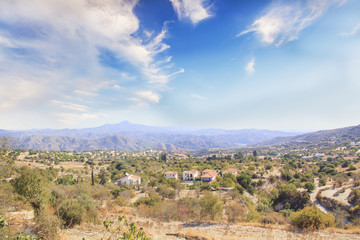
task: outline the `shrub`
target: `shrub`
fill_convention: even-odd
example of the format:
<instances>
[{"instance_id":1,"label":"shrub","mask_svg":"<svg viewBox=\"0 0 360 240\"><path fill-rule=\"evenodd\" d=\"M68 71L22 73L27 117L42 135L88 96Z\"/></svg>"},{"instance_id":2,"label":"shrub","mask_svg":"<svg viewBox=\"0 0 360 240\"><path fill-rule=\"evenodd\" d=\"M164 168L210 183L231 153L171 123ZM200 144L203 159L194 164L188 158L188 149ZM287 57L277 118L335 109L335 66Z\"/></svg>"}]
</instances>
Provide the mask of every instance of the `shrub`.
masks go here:
<instances>
[{"instance_id":1,"label":"shrub","mask_svg":"<svg viewBox=\"0 0 360 240\"><path fill-rule=\"evenodd\" d=\"M19 178L15 179L13 185L17 193L25 197L33 207L36 213L38 213L39 209L40 209L41 205L46 203L49 197L47 189L47 182L40 176L35 171L29 170L25 170Z\"/></svg>"},{"instance_id":2,"label":"shrub","mask_svg":"<svg viewBox=\"0 0 360 240\"><path fill-rule=\"evenodd\" d=\"M274 224L282 225L286 224L286 221L283 215L278 213L276 213L272 212L274 213L269 213L265 215L261 216L260 217L258 220L260 223L265 224L269 224L276 225Z\"/></svg>"},{"instance_id":3,"label":"shrub","mask_svg":"<svg viewBox=\"0 0 360 240\"><path fill-rule=\"evenodd\" d=\"M315 190L315 186L314 183L310 182L306 182L304 186L305 188L305 190L306 188L308 192L313 192L311 191Z\"/></svg>"},{"instance_id":4,"label":"shrub","mask_svg":"<svg viewBox=\"0 0 360 240\"><path fill-rule=\"evenodd\" d=\"M356 189L352 191L348 197L348 199L349 203L350 203L356 206L356 205L360 205L360 190L358 189Z\"/></svg>"},{"instance_id":5,"label":"shrub","mask_svg":"<svg viewBox=\"0 0 360 240\"><path fill-rule=\"evenodd\" d=\"M301 229L313 230L316 229L316 230L321 229L328 227L334 226L335 222L335 217L329 213L327 214L322 213L318 208L313 206L314 207L307 207L302 210L295 212L290 215L291 223L294 226Z\"/></svg>"},{"instance_id":6,"label":"shrub","mask_svg":"<svg viewBox=\"0 0 360 240\"><path fill-rule=\"evenodd\" d=\"M211 219L212 220L214 220L222 215L223 205L223 203L221 199L210 192L206 192L204 196L201 198L199 203L200 207L200 215L205 218L207 217Z\"/></svg>"},{"instance_id":7,"label":"shrub","mask_svg":"<svg viewBox=\"0 0 360 240\"><path fill-rule=\"evenodd\" d=\"M36 227L36 231L39 236L45 239L56 239L58 230L59 230L61 225L61 220L56 216L58 215L54 215L53 210L48 206L47 206L40 212L36 219L36 223L37 223Z\"/></svg>"},{"instance_id":8,"label":"shrub","mask_svg":"<svg viewBox=\"0 0 360 240\"><path fill-rule=\"evenodd\" d=\"M309 202L310 198L309 194L306 192L302 193L298 191L297 191L295 186L291 184L284 184L279 186L279 190L272 193L273 205L275 209L275 211L279 211L284 209L288 204L288 208L294 210L298 210L304 208L307 203Z\"/></svg>"},{"instance_id":9,"label":"shrub","mask_svg":"<svg viewBox=\"0 0 360 240\"><path fill-rule=\"evenodd\" d=\"M247 207L243 204L235 202L233 202L226 206L226 214L228 222L231 223L242 221L247 211Z\"/></svg>"},{"instance_id":10,"label":"shrub","mask_svg":"<svg viewBox=\"0 0 360 240\"><path fill-rule=\"evenodd\" d=\"M81 223L84 213L84 209L79 202L69 199L68 199L64 201L64 202L60 207L59 212L62 219L66 228L70 228L76 225Z\"/></svg>"}]
</instances>

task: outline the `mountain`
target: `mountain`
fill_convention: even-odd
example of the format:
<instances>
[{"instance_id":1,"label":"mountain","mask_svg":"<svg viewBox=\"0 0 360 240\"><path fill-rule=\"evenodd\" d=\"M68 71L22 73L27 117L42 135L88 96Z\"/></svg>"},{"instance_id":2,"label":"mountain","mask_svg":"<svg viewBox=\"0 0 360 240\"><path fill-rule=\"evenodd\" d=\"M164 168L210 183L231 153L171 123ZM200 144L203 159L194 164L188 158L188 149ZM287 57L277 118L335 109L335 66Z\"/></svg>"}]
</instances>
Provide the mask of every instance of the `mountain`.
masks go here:
<instances>
[{"instance_id":1,"label":"mountain","mask_svg":"<svg viewBox=\"0 0 360 240\"><path fill-rule=\"evenodd\" d=\"M216 148L228 148L237 147L250 144L254 144L277 137L292 136L298 134L293 132L250 129L238 130L208 129L185 127L161 127L136 124L126 121L116 124L108 124L94 128L72 129L37 129L21 131L11 130L0 131L0 137L8 137L12 147L22 149L45 150L66 150L70 151L99 150L127 150L161 149L170 151L193 150Z\"/></svg>"},{"instance_id":2,"label":"mountain","mask_svg":"<svg viewBox=\"0 0 360 240\"><path fill-rule=\"evenodd\" d=\"M295 136L285 137L277 137L254 145L257 146L272 146L277 145L275 146L294 147L308 147L306 148L312 147L316 148L323 147L340 146L349 143L349 142L360 141L360 125L354 126L329 130L324 130Z\"/></svg>"}]
</instances>

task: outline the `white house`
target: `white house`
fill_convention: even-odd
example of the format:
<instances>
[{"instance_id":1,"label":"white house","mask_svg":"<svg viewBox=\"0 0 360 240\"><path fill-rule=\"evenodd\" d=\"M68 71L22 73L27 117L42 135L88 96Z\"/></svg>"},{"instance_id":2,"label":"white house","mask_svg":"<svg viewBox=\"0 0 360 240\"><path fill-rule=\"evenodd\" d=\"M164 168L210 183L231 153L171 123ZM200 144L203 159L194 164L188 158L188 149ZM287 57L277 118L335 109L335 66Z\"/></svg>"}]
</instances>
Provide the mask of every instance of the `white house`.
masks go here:
<instances>
[{"instance_id":1,"label":"white house","mask_svg":"<svg viewBox=\"0 0 360 240\"><path fill-rule=\"evenodd\" d=\"M183 174L183 181L194 181L199 175L199 171L195 170L192 170L188 171L184 171Z\"/></svg>"},{"instance_id":2,"label":"white house","mask_svg":"<svg viewBox=\"0 0 360 240\"><path fill-rule=\"evenodd\" d=\"M136 185L141 184L141 177L140 177L136 175L130 174L126 176L115 181L115 184L120 185L126 184L127 185Z\"/></svg>"},{"instance_id":3,"label":"white house","mask_svg":"<svg viewBox=\"0 0 360 240\"><path fill-rule=\"evenodd\" d=\"M201 177L201 181L206 182L211 182L216 180L216 178L217 172L214 170L208 169L203 171Z\"/></svg>"},{"instance_id":4,"label":"white house","mask_svg":"<svg viewBox=\"0 0 360 240\"><path fill-rule=\"evenodd\" d=\"M166 178L167 179L172 179L173 178L178 179L178 173L174 171L168 171L164 173L164 175Z\"/></svg>"},{"instance_id":5,"label":"white house","mask_svg":"<svg viewBox=\"0 0 360 240\"><path fill-rule=\"evenodd\" d=\"M354 142L350 142L350 146L355 146L357 144Z\"/></svg>"},{"instance_id":6,"label":"white house","mask_svg":"<svg viewBox=\"0 0 360 240\"><path fill-rule=\"evenodd\" d=\"M230 169L227 169L221 172L222 178L225 174L229 173L232 174L236 177L238 173L237 169L232 168L228 168Z\"/></svg>"}]
</instances>

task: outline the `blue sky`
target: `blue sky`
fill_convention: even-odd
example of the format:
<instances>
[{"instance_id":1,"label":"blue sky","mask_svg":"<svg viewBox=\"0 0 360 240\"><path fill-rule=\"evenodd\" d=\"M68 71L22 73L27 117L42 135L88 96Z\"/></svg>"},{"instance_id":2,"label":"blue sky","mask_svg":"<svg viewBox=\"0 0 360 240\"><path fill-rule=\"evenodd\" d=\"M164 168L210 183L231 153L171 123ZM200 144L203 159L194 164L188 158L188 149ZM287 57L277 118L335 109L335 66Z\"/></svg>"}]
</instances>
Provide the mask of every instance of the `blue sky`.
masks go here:
<instances>
[{"instance_id":1,"label":"blue sky","mask_svg":"<svg viewBox=\"0 0 360 240\"><path fill-rule=\"evenodd\" d=\"M75 128L90 127L127 120L136 123L163 126L185 126L236 129L250 128L267 129L327 129L360 124L360 0L305 0L283 1L257 0L106 0L102 1L80 0L2 0L0 7L0 129L58 128Z\"/></svg>"}]
</instances>

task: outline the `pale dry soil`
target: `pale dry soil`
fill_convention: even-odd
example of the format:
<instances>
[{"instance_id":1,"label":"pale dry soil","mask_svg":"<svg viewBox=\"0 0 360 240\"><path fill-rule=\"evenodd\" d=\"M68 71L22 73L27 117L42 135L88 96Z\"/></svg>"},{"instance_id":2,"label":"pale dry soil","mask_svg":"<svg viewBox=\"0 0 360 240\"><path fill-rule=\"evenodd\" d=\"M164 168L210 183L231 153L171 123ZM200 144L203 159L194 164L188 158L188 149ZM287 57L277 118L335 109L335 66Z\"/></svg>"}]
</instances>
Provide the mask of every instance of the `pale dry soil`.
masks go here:
<instances>
[{"instance_id":1,"label":"pale dry soil","mask_svg":"<svg viewBox=\"0 0 360 240\"><path fill-rule=\"evenodd\" d=\"M298 233L296 232L273 228L269 224L265 227L246 225L231 225L219 224L197 223L189 223L173 222L169 223L163 222L159 222L147 219L141 219L139 218L135 220L137 226L143 227L150 238L154 240L196 239L203 240L213 240L218 239L223 240L227 239L232 240L238 239L257 240L262 240L273 239L277 240L286 239L303 240L307 239L320 240L340 239L345 240L355 239L360 240L360 234L347 234L327 232ZM84 238L88 240L109 239L109 235L99 231L91 231L84 229L69 229L67 230L63 230L60 234L60 238L66 240L80 240Z\"/></svg>"}]
</instances>

